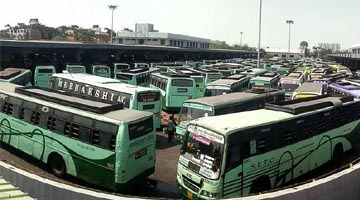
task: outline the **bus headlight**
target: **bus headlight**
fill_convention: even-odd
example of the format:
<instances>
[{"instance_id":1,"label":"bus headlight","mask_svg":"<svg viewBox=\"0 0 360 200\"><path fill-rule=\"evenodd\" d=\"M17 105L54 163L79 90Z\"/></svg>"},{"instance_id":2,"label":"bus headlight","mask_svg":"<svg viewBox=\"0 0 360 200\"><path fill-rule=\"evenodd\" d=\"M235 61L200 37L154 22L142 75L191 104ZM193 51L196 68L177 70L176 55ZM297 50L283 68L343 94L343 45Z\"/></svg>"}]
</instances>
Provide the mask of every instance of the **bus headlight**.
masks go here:
<instances>
[{"instance_id":1,"label":"bus headlight","mask_svg":"<svg viewBox=\"0 0 360 200\"><path fill-rule=\"evenodd\" d=\"M201 195L203 195L211 198L215 198L217 195L217 193L213 193L203 190L201 193Z\"/></svg>"}]
</instances>

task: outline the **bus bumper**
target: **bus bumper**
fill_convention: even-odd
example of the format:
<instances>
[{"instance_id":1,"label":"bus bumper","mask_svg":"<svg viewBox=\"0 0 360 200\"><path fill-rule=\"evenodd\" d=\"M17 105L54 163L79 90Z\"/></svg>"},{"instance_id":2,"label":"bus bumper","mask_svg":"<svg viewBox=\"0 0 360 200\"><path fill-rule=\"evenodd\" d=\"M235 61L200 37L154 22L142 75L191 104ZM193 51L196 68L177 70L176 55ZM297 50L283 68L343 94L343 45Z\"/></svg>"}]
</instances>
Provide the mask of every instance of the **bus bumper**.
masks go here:
<instances>
[{"instance_id":1,"label":"bus bumper","mask_svg":"<svg viewBox=\"0 0 360 200\"><path fill-rule=\"evenodd\" d=\"M199 199L198 195L192 192L179 184L178 180L176 181L177 187L177 188L181 196L185 199L193 200L197 200Z\"/></svg>"},{"instance_id":2,"label":"bus bumper","mask_svg":"<svg viewBox=\"0 0 360 200\"><path fill-rule=\"evenodd\" d=\"M138 175L129 181L125 183L117 183L116 186L116 191L122 192L125 191L134 185L142 181L145 181L147 177L148 177L155 172L155 166L153 167L148 169L142 173Z\"/></svg>"}]
</instances>

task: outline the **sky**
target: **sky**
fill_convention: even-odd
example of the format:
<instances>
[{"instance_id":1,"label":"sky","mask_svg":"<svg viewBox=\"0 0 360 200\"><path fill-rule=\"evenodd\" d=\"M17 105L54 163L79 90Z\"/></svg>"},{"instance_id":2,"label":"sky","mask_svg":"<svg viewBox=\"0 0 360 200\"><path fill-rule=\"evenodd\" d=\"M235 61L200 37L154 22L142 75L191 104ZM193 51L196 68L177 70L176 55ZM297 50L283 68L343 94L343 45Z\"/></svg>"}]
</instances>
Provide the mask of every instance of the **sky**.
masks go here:
<instances>
[{"instance_id":1,"label":"sky","mask_svg":"<svg viewBox=\"0 0 360 200\"><path fill-rule=\"evenodd\" d=\"M78 25L84 28L90 28L95 24L105 27L111 27L111 12L107 6L111 4L118 5L118 9L114 11L114 30L118 31L124 28L134 29L136 23L152 23L159 32L175 33L207 38L214 40L225 41L229 44L240 44L240 32L243 32L243 44L256 47L258 39L259 5L260 0L64 0L60 1L42 0L17 0L15 1L2 1L0 8L0 29L4 29L6 24L15 25L20 22L28 23L30 18L38 18L41 23L48 26L57 27L63 25ZM360 19L360 0L263 0L262 19L262 28L261 47L288 49L288 25L285 20L291 19L295 22L291 27L291 49L297 49L301 41L307 41L311 47L319 43L340 43L342 49L350 48L352 44L360 43L360 28L358 20Z\"/></svg>"}]
</instances>

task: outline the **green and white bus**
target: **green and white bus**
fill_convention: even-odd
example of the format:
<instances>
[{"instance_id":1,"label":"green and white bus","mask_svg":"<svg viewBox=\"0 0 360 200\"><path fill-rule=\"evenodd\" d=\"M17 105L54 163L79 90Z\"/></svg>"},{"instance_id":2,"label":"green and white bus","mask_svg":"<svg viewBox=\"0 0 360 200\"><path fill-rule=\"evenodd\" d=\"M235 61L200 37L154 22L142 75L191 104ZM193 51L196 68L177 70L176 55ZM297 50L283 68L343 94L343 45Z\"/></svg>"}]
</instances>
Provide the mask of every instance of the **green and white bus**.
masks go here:
<instances>
[{"instance_id":1,"label":"green and white bus","mask_svg":"<svg viewBox=\"0 0 360 200\"><path fill-rule=\"evenodd\" d=\"M11 83L23 86L31 86L32 84L31 85L32 74L30 70L21 68L7 68L5 69L0 71L0 83L5 82Z\"/></svg>"},{"instance_id":2,"label":"green and white bus","mask_svg":"<svg viewBox=\"0 0 360 200\"><path fill-rule=\"evenodd\" d=\"M135 68L133 69L129 69L123 70L115 75L115 79L119 80L124 83L140 86L147 87L149 86L150 76L151 73L155 71L148 68Z\"/></svg>"},{"instance_id":3,"label":"green and white bus","mask_svg":"<svg viewBox=\"0 0 360 200\"><path fill-rule=\"evenodd\" d=\"M202 68L198 68L196 69L191 69L192 71L197 72L202 74L203 77L204 75L205 80L205 84L209 83L222 78L222 74L220 72L210 69Z\"/></svg>"},{"instance_id":4,"label":"green and white bus","mask_svg":"<svg viewBox=\"0 0 360 200\"><path fill-rule=\"evenodd\" d=\"M267 71L265 69L253 68L240 73L240 74L245 75L251 78L253 78L261 75L266 73Z\"/></svg>"},{"instance_id":5,"label":"green and white bus","mask_svg":"<svg viewBox=\"0 0 360 200\"><path fill-rule=\"evenodd\" d=\"M275 88L279 88L280 84L279 82L281 77L279 76L281 75L275 72L267 72L263 74L252 78L251 79L249 83L249 88L256 87L266 87Z\"/></svg>"},{"instance_id":6,"label":"green and white bus","mask_svg":"<svg viewBox=\"0 0 360 200\"><path fill-rule=\"evenodd\" d=\"M123 70L130 69L130 65L126 63L114 63L113 65L112 63L113 71L112 77L114 77L115 79L116 75L117 74Z\"/></svg>"},{"instance_id":7,"label":"green and white bus","mask_svg":"<svg viewBox=\"0 0 360 200\"><path fill-rule=\"evenodd\" d=\"M51 76L56 72L55 66L37 66L35 67L34 78L34 85L39 87L46 88L48 87Z\"/></svg>"},{"instance_id":8,"label":"green and white bus","mask_svg":"<svg viewBox=\"0 0 360 200\"><path fill-rule=\"evenodd\" d=\"M111 68L109 66L103 65L92 65L91 67L91 71L93 75L102 77L107 78L111 78Z\"/></svg>"},{"instance_id":9,"label":"green and white bus","mask_svg":"<svg viewBox=\"0 0 360 200\"><path fill-rule=\"evenodd\" d=\"M61 74L54 74L51 79L50 84L50 88L68 92L83 98L109 103L123 103L125 108L150 112L154 114L154 128L160 128L161 114L161 105L160 91L154 89L124 84L117 80L86 74L69 74L63 73ZM81 88L90 87L90 92L86 92Z\"/></svg>"},{"instance_id":10,"label":"green and white bus","mask_svg":"<svg viewBox=\"0 0 360 200\"><path fill-rule=\"evenodd\" d=\"M265 103L276 102L285 100L284 91L270 88L252 88L252 89L241 92L232 93L220 96L214 96L188 100L183 103L179 115L179 123L176 128L176 132L175 136L181 142L187 126L190 121L203 117L215 116L246 111L264 108L265 107Z\"/></svg>"},{"instance_id":11,"label":"green and white bus","mask_svg":"<svg viewBox=\"0 0 360 200\"><path fill-rule=\"evenodd\" d=\"M150 65L147 63L134 63L134 68L149 68Z\"/></svg>"},{"instance_id":12,"label":"green and white bus","mask_svg":"<svg viewBox=\"0 0 360 200\"><path fill-rule=\"evenodd\" d=\"M195 98L200 98L204 97L205 93L205 79L201 74L201 73L196 72L192 71L187 68L180 68L178 69L169 69L168 73L169 72L178 73L187 75L194 79L196 86L196 93Z\"/></svg>"},{"instance_id":13,"label":"green and white bus","mask_svg":"<svg viewBox=\"0 0 360 200\"><path fill-rule=\"evenodd\" d=\"M245 75L237 74L239 75L233 75L226 78L219 79L210 83L206 84L205 93L205 97L215 96L227 94L229 93L240 92L248 88L250 79L251 78Z\"/></svg>"},{"instance_id":14,"label":"green and white bus","mask_svg":"<svg viewBox=\"0 0 360 200\"><path fill-rule=\"evenodd\" d=\"M121 109L123 104L111 104L93 101L71 96L48 89L16 87L13 83L0 84L0 140L29 155L49 165L50 170L57 176L63 177L67 174L104 188L120 191L145 178L153 173L155 168L155 153L156 135L153 125L152 113L127 109ZM84 86L86 91L90 91L90 87Z\"/></svg>"},{"instance_id":15,"label":"green and white bus","mask_svg":"<svg viewBox=\"0 0 360 200\"><path fill-rule=\"evenodd\" d=\"M341 158L343 153L353 148L360 142L360 101L354 101L352 97L341 97L323 97L281 102L267 105L265 109L197 119L191 122L188 126L184 142L179 159L177 174L177 185L181 195L191 199L216 199L236 197L268 190L282 185L316 168L333 159L337 160Z\"/></svg>"},{"instance_id":16,"label":"green and white bus","mask_svg":"<svg viewBox=\"0 0 360 200\"><path fill-rule=\"evenodd\" d=\"M66 71L69 73L86 73L86 67L81 65L66 65Z\"/></svg>"},{"instance_id":17,"label":"green and white bus","mask_svg":"<svg viewBox=\"0 0 360 200\"><path fill-rule=\"evenodd\" d=\"M196 88L194 79L190 78L190 76L177 74L167 73L152 73L150 77L150 87L160 90L162 99L162 109L169 113L177 113L179 112L183 102L189 99L193 99L196 94Z\"/></svg>"}]
</instances>

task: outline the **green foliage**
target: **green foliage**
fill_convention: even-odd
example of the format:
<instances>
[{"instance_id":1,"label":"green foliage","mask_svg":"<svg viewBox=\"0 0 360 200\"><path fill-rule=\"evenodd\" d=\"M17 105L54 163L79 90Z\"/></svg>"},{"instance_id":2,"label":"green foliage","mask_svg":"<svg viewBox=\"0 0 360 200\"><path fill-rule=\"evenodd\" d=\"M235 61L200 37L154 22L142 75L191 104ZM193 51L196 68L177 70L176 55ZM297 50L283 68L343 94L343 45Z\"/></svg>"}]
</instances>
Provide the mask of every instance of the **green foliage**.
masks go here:
<instances>
[{"instance_id":1,"label":"green foliage","mask_svg":"<svg viewBox=\"0 0 360 200\"><path fill-rule=\"evenodd\" d=\"M225 41L221 41L215 40L216 41L212 41L210 45L210 48L215 49L224 49L239 50L256 51L256 48L252 47L250 47L246 44L241 46L236 44L234 45L228 45Z\"/></svg>"},{"instance_id":2,"label":"green foliage","mask_svg":"<svg viewBox=\"0 0 360 200\"><path fill-rule=\"evenodd\" d=\"M305 53L305 57L309 57L310 55L310 49L307 47L309 46L307 41L302 41L300 44L300 49Z\"/></svg>"}]
</instances>

